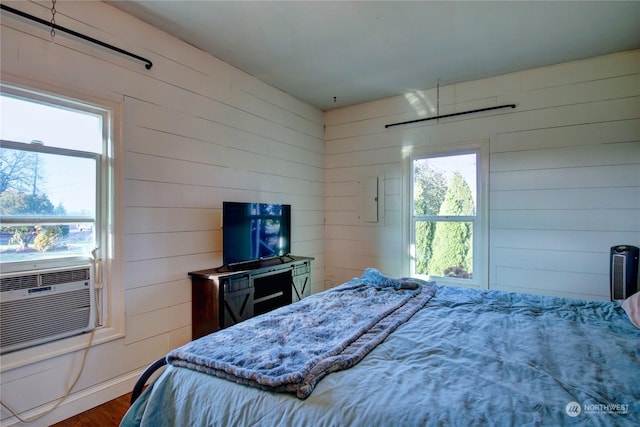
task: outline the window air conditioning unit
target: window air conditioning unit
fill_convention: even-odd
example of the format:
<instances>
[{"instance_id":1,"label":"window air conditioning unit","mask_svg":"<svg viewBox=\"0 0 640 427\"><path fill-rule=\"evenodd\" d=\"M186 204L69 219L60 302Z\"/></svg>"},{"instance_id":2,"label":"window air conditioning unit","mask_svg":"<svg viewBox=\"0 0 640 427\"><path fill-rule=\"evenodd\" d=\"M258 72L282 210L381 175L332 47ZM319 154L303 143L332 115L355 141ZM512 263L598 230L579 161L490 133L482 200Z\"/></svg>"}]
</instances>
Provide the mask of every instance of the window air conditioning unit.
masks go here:
<instances>
[{"instance_id":1,"label":"window air conditioning unit","mask_svg":"<svg viewBox=\"0 0 640 427\"><path fill-rule=\"evenodd\" d=\"M94 278L92 265L86 265L72 268L53 269L24 273L4 274L0 276L0 354L5 353L91 331L95 327Z\"/></svg>"}]
</instances>

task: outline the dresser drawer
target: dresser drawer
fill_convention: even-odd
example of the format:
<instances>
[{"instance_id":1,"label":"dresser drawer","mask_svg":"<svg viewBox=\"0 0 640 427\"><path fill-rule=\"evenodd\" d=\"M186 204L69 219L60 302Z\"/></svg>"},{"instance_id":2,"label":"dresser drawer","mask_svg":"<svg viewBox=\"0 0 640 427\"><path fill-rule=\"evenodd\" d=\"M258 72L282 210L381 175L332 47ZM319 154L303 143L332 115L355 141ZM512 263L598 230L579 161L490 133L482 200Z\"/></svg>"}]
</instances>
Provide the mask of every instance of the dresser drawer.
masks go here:
<instances>
[{"instance_id":1,"label":"dresser drawer","mask_svg":"<svg viewBox=\"0 0 640 427\"><path fill-rule=\"evenodd\" d=\"M230 292L234 292L251 287L250 275L247 274L239 277L235 277L227 279L225 279L224 284L224 289L225 293Z\"/></svg>"},{"instance_id":2,"label":"dresser drawer","mask_svg":"<svg viewBox=\"0 0 640 427\"><path fill-rule=\"evenodd\" d=\"M293 269L293 275L295 276L307 274L310 272L310 263L304 262L306 263L298 264L300 265L295 265Z\"/></svg>"}]
</instances>

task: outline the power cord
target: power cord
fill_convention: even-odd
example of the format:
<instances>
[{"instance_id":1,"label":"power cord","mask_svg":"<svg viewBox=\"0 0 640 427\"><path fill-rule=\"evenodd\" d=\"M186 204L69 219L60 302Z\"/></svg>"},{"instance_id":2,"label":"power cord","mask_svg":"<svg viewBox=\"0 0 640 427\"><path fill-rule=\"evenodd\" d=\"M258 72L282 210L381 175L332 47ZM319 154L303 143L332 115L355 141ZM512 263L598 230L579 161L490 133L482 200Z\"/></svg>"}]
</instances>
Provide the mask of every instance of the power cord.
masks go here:
<instances>
[{"instance_id":1,"label":"power cord","mask_svg":"<svg viewBox=\"0 0 640 427\"><path fill-rule=\"evenodd\" d=\"M16 411L15 411L4 402L0 400L0 404L5 408L17 419L22 423L26 423L34 421L39 419L47 415L55 410L70 394L72 390L75 386L79 380L84 369L88 353L91 347L93 340L95 332L95 328L91 330L89 340L86 347L84 351L83 358L81 364L80 369L74 381L61 398L60 397L53 407L42 413L30 418L24 418L20 417Z\"/></svg>"}]
</instances>

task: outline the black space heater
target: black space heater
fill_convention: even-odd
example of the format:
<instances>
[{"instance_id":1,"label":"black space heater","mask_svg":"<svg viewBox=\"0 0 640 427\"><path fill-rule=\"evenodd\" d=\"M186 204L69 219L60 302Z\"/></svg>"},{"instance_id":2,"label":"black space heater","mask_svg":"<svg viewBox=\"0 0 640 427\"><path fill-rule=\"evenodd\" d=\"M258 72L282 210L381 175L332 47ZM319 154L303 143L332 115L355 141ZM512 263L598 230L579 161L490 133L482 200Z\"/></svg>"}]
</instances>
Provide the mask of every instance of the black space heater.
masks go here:
<instances>
[{"instance_id":1,"label":"black space heater","mask_svg":"<svg viewBox=\"0 0 640 427\"><path fill-rule=\"evenodd\" d=\"M610 255L610 276L611 300L622 300L627 298L638 291L638 263L640 250L638 247L627 245L619 245L611 248Z\"/></svg>"}]
</instances>

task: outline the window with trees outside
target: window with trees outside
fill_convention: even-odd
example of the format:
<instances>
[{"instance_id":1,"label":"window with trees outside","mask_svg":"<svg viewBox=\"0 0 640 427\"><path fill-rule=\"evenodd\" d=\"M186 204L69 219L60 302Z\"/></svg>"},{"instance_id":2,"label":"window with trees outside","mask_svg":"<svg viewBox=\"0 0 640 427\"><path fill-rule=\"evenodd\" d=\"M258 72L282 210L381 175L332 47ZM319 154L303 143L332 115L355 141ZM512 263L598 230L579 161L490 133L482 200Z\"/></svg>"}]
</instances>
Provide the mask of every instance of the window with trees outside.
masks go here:
<instances>
[{"instance_id":1,"label":"window with trees outside","mask_svg":"<svg viewBox=\"0 0 640 427\"><path fill-rule=\"evenodd\" d=\"M486 252L485 242L486 228L484 218L484 192L480 183L485 181L482 175L484 171L480 148L474 148L463 151L443 154L428 154L411 158L411 230L410 234L411 260L411 274L434 279L479 286L485 281L481 260Z\"/></svg>"},{"instance_id":2,"label":"window with trees outside","mask_svg":"<svg viewBox=\"0 0 640 427\"><path fill-rule=\"evenodd\" d=\"M108 224L111 169L111 111L103 107L9 85L3 83L0 98L1 119L0 135L0 266L3 271L20 271L51 266L58 267L91 261L108 247L108 235L103 224Z\"/></svg>"}]
</instances>

